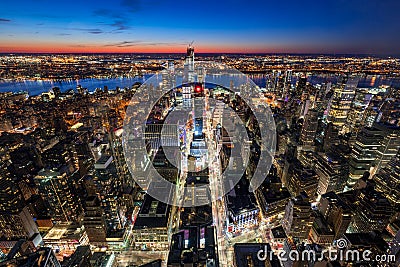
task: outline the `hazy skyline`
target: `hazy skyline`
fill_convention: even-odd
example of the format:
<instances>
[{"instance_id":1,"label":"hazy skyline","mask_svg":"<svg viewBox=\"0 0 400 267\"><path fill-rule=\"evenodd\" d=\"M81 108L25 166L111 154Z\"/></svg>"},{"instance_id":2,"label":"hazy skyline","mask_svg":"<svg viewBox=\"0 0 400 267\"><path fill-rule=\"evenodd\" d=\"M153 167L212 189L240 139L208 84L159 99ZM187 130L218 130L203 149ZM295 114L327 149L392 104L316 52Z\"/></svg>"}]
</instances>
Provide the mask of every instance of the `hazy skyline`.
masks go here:
<instances>
[{"instance_id":1,"label":"hazy skyline","mask_svg":"<svg viewBox=\"0 0 400 267\"><path fill-rule=\"evenodd\" d=\"M5 0L0 3L0 52L162 52L182 52L190 41L195 42L197 52L318 53L358 53L400 55L400 16L398 16L400 2L395 0L349 1L338 0L318 1L296 1L292 0L282 1L200 1L121 0L114 2L101 0L95 1L18 1Z\"/></svg>"}]
</instances>

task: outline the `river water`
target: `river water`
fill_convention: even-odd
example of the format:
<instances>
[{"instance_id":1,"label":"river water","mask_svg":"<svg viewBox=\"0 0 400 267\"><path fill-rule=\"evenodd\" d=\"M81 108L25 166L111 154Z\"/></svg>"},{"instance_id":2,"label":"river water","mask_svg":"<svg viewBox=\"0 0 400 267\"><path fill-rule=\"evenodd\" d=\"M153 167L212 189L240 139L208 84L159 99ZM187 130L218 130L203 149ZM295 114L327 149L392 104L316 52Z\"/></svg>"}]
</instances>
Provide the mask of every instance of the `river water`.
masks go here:
<instances>
[{"instance_id":1,"label":"river water","mask_svg":"<svg viewBox=\"0 0 400 267\"><path fill-rule=\"evenodd\" d=\"M93 91L97 88L104 88L105 85L110 89L114 89L117 87L123 88L132 86L136 82L143 82L153 75L148 74L141 77L128 78L124 77L125 78L97 79L99 78L76 80L52 81L39 81L35 80L15 81L0 81L0 92L16 92L27 91L31 96L38 95L44 92L48 92L52 87L59 87L62 92L66 91L70 89L75 89L79 85L85 88L88 88L89 91ZM371 87L377 87L383 85L389 85L400 89L400 78L387 78L383 76L368 76L360 79L358 87L366 88ZM336 76L309 76L307 80L313 84L329 81L335 84L336 80ZM259 87L266 87L267 76L262 74L248 75ZM296 82L294 78L292 82Z\"/></svg>"}]
</instances>

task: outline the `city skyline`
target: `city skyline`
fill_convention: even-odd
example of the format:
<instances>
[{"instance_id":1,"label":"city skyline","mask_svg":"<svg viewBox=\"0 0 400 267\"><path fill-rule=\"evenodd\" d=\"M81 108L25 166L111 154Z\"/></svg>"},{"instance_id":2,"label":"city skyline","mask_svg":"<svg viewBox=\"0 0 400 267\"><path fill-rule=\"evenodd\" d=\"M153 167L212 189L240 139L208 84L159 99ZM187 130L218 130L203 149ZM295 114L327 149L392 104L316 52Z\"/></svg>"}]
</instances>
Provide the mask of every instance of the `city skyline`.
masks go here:
<instances>
[{"instance_id":1,"label":"city skyline","mask_svg":"<svg viewBox=\"0 0 400 267\"><path fill-rule=\"evenodd\" d=\"M400 6L399 1L327 1L320 3L313 1L301 1L269 2L257 1L249 3L243 1L219 2L206 1L199 5L190 5L184 1L167 2L163 1L137 1L122 0L113 5L105 1L79 3L71 1L55 2L5 1L1 2L0 25L1 40L0 53L138 53L149 52L176 53L182 51L186 45L194 40L197 53L316 53L400 55L400 37L395 33L400 31L399 19L396 14Z\"/></svg>"},{"instance_id":2,"label":"city skyline","mask_svg":"<svg viewBox=\"0 0 400 267\"><path fill-rule=\"evenodd\" d=\"M152 55L0 55L2 87L9 89L0 95L0 266L58 267L199 266L235 267L258 266L284 267L307 266L346 266L359 263L372 267L378 262L391 267L399 266L400 214L399 162L400 134L398 76L400 59L369 57L218 55L197 56L194 47L188 45L184 59ZM29 85L38 86L36 93L29 92ZM79 79L98 83L80 83ZM63 89L61 80L68 83Z\"/></svg>"}]
</instances>

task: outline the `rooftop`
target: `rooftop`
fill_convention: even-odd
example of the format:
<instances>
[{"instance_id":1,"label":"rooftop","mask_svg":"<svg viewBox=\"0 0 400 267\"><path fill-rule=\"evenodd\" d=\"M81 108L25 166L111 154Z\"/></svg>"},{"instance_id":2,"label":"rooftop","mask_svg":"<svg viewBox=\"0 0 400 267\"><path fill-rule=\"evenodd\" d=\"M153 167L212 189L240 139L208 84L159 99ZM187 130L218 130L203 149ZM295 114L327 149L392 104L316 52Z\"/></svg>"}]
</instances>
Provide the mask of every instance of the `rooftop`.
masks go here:
<instances>
[{"instance_id":1,"label":"rooftop","mask_svg":"<svg viewBox=\"0 0 400 267\"><path fill-rule=\"evenodd\" d=\"M282 226L277 226L279 227L272 228L271 231L273 238L277 238L282 239L287 238L286 234Z\"/></svg>"}]
</instances>

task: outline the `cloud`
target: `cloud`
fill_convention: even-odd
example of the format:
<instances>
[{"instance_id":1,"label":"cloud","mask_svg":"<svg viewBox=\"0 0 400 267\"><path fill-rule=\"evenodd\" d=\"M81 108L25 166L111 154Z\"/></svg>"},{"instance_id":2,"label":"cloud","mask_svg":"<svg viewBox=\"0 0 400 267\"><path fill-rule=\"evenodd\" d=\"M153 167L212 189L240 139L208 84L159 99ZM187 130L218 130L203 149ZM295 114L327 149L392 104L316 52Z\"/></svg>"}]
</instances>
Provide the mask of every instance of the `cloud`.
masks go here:
<instances>
[{"instance_id":1,"label":"cloud","mask_svg":"<svg viewBox=\"0 0 400 267\"><path fill-rule=\"evenodd\" d=\"M103 45L103 46L108 47L116 47L114 46L120 47L133 46L138 45L144 42L140 40L135 40L133 41L124 41L113 43L111 43Z\"/></svg>"},{"instance_id":2,"label":"cloud","mask_svg":"<svg viewBox=\"0 0 400 267\"><path fill-rule=\"evenodd\" d=\"M11 22L11 20L9 19L4 18L0 18L0 22Z\"/></svg>"},{"instance_id":3,"label":"cloud","mask_svg":"<svg viewBox=\"0 0 400 267\"><path fill-rule=\"evenodd\" d=\"M73 34L67 33L59 33L55 35L64 36L69 36Z\"/></svg>"},{"instance_id":4,"label":"cloud","mask_svg":"<svg viewBox=\"0 0 400 267\"><path fill-rule=\"evenodd\" d=\"M96 29L94 30L88 31L88 33L93 34L101 34L104 32L102 30Z\"/></svg>"},{"instance_id":5,"label":"cloud","mask_svg":"<svg viewBox=\"0 0 400 267\"><path fill-rule=\"evenodd\" d=\"M186 45L186 43L176 42L151 42L140 40L134 40L130 41L124 41L113 43L111 43L103 45L105 47L126 47L145 46L169 46Z\"/></svg>"},{"instance_id":6,"label":"cloud","mask_svg":"<svg viewBox=\"0 0 400 267\"><path fill-rule=\"evenodd\" d=\"M100 34L104 33L103 30L96 28L65 28L68 30L80 31L85 32L92 34Z\"/></svg>"},{"instance_id":7,"label":"cloud","mask_svg":"<svg viewBox=\"0 0 400 267\"><path fill-rule=\"evenodd\" d=\"M114 12L114 11L103 9L98 9L93 12L93 16L101 17L107 21L102 21L97 23L109 26L113 28L112 32L115 32L127 30L131 28L127 23L129 21L128 17L124 16L123 14Z\"/></svg>"},{"instance_id":8,"label":"cloud","mask_svg":"<svg viewBox=\"0 0 400 267\"><path fill-rule=\"evenodd\" d=\"M115 31L122 31L130 29L130 26L126 25L124 21L122 20L117 20L115 21L114 22L114 23L109 24L110 26L115 27Z\"/></svg>"},{"instance_id":9,"label":"cloud","mask_svg":"<svg viewBox=\"0 0 400 267\"><path fill-rule=\"evenodd\" d=\"M72 47L89 47L87 45L75 44L71 45L68 46Z\"/></svg>"}]
</instances>

